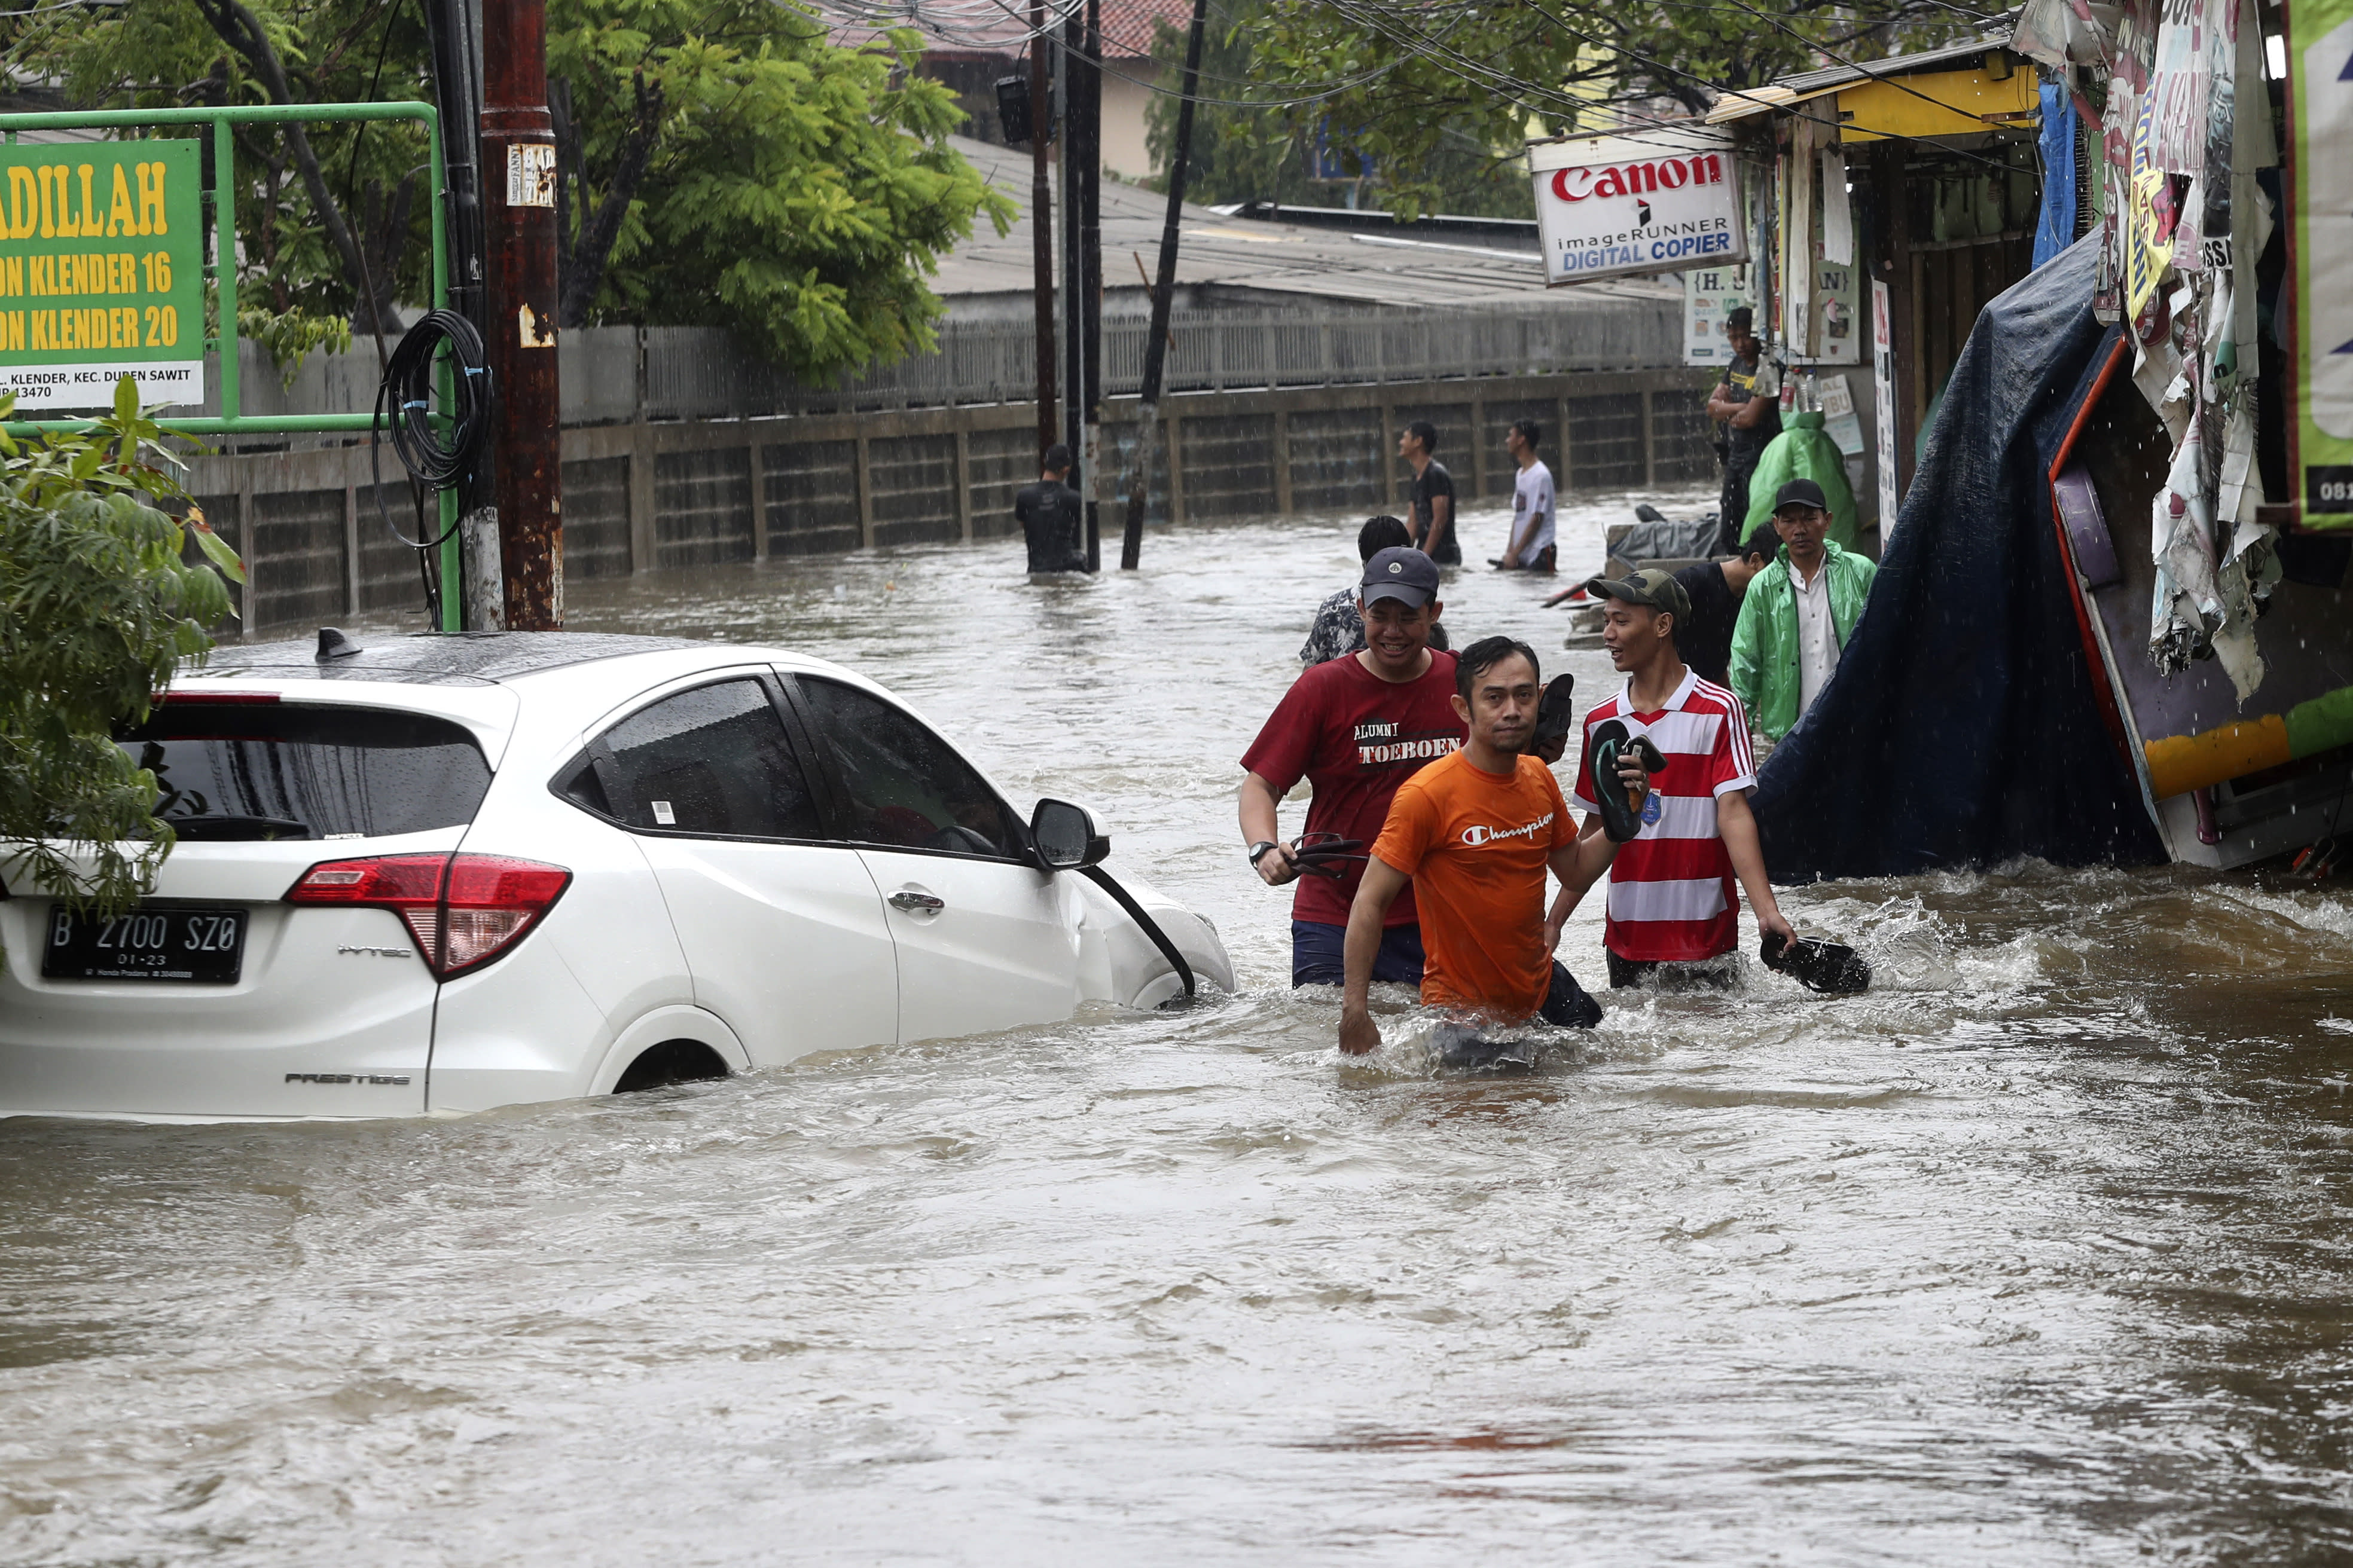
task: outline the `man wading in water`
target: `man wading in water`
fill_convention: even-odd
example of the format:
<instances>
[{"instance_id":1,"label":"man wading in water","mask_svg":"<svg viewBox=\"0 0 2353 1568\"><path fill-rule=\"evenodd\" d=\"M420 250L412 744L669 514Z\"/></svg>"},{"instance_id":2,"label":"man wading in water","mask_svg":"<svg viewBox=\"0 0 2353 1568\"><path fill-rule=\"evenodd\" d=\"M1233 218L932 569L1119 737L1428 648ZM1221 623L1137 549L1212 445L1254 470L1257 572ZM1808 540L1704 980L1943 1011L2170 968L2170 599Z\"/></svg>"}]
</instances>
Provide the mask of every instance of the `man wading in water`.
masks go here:
<instances>
[{"instance_id":1,"label":"man wading in water","mask_svg":"<svg viewBox=\"0 0 2353 1568\"><path fill-rule=\"evenodd\" d=\"M1294 985L1341 983L1343 939L1361 870L1362 847L1379 831L1397 787L1409 774L1461 746L1464 731L1453 710L1454 656L1427 647L1440 613L1438 567L1429 555L1409 546L1377 552L1365 564L1358 600L1367 646L1361 651L1308 668L1285 695L1240 763L1248 771L1240 794L1240 824L1252 866L1270 887L1298 881L1293 921ZM1418 984L1424 958L1410 891L1390 910L1372 962L1382 979ZM1287 845L1277 838L1277 804L1303 775L1314 785L1304 837Z\"/></svg>"},{"instance_id":2,"label":"man wading in water","mask_svg":"<svg viewBox=\"0 0 2353 1568\"><path fill-rule=\"evenodd\" d=\"M1795 940L1769 886L1746 794L1756 782L1746 715L1739 697L1689 670L1677 651L1676 628L1691 617L1689 596L1675 577L1651 567L1621 580L1588 579L1588 594L1605 604L1604 643L1627 685L1589 710L1577 794L1590 836L1602 833L1591 770L1593 727L1613 720L1655 744L1666 762L1641 811L1641 830L1610 868L1605 942L1611 986L1634 985L1651 974L1727 985L1735 976L1730 966L1712 963L1733 952L1737 942L1736 880L1746 889L1761 932ZM1576 900L1564 893L1548 921L1555 936Z\"/></svg>"},{"instance_id":3,"label":"man wading in water","mask_svg":"<svg viewBox=\"0 0 2353 1568\"><path fill-rule=\"evenodd\" d=\"M1602 1011L1551 953L1556 933L1546 927L1544 900L1547 868L1564 883L1563 901L1570 905L1608 869L1618 847L1598 830L1579 837L1551 767L1525 750L1531 740L1542 694L1538 662L1525 643L1492 637L1460 651L1451 705L1468 730L1464 748L1428 766L1399 784L1349 912L1339 1045L1348 1055L1369 1053L1382 1043L1368 1009L1368 988L1377 973L1385 917L1412 880L1426 960L1420 982L1423 1003L1469 1015L1478 1023L1513 1025L1538 1016L1556 1025L1591 1027ZM1620 765L1621 786L1639 796L1648 786L1641 763L1630 756Z\"/></svg>"}]
</instances>

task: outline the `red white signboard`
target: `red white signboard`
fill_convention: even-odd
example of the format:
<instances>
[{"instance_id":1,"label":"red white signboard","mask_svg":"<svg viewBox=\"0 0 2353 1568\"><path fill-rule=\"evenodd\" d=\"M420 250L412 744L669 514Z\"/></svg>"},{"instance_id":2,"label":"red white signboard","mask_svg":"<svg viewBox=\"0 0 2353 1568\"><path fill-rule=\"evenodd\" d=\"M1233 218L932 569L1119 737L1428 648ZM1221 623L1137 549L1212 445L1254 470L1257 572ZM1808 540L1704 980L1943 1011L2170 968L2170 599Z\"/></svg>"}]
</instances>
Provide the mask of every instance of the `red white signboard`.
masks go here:
<instances>
[{"instance_id":1,"label":"red white signboard","mask_svg":"<svg viewBox=\"0 0 2353 1568\"><path fill-rule=\"evenodd\" d=\"M1747 236L1741 221L1736 169L1728 136L1714 130L1673 127L1605 137L1570 138L1530 143L1529 155L1549 286L1609 277L1668 272L1747 260Z\"/></svg>"}]
</instances>

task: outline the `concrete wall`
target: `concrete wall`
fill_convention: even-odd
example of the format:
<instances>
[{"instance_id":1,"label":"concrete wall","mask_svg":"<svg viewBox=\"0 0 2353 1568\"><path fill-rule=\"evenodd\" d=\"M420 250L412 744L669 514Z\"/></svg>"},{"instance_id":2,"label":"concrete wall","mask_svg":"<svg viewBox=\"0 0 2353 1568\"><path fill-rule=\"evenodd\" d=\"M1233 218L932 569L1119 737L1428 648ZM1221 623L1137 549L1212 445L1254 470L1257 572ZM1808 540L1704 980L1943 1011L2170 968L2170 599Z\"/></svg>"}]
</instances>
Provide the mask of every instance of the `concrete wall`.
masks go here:
<instances>
[{"instance_id":1,"label":"concrete wall","mask_svg":"<svg viewBox=\"0 0 2353 1568\"><path fill-rule=\"evenodd\" d=\"M677 567L1011 535L1013 493L1035 477L1035 413L1026 403L872 414L636 423L569 428L564 434L564 570L573 581ZM1651 371L1195 395L1166 399L1151 518L1177 524L1268 515L1404 510L1410 470L1394 455L1398 431L1413 419L1430 419L1466 505L1509 496L1511 471L1502 443L1512 421L1532 416L1546 426L1545 454L1567 492L1704 483L1715 472L1702 410L1705 372ZM387 532L363 446L196 458L191 484L214 525L243 553L248 574L245 631L281 635L361 614L423 608L417 555ZM1108 405L1108 467L1117 474L1133 445L1138 405L1127 399ZM404 479L387 457L383 504L403 533L423 538Z\"/></svg>"}]
</instances>

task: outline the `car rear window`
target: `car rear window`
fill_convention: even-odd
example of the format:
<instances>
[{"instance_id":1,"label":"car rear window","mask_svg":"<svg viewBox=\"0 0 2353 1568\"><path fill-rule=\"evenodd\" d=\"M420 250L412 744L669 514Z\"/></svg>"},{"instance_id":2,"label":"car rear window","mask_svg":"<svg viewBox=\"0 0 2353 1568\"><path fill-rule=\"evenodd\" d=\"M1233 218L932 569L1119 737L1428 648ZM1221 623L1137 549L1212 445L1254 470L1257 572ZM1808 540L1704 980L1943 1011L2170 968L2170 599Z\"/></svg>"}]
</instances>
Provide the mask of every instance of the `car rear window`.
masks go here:
<instances>
[{"instance_id":1,"label":"car rear window","mask_svg":"<svg viewBox=\"0 0 2353 1568\"><path fill-rule=\"evenodd\" d=\"M491 772L470 731L448 720L395 710L267 704L174 703L166 700L145 723L117 736L133 763L154 773L159 787L154 814L171 823L183 841L380 837L429 830L470 823L491 783Z\"/></svg>"}]
</instances>

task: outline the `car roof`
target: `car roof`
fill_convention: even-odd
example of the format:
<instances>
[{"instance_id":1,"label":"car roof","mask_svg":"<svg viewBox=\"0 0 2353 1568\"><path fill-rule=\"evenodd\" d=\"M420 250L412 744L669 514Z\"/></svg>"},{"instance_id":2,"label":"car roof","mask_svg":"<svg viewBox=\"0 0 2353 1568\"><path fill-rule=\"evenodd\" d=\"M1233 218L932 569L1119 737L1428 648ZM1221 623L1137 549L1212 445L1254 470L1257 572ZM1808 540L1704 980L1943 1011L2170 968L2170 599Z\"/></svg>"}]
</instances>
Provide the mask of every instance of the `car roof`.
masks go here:
<instances>
[{"instance_id":1,"label":"car roof","mask_svg":"<svg viewBox=\"0 0 2353 1568\"><path fill-rule=\"evenodd\" d=\"M202 664L184 667L179 679L260 674L273 679L355 680L424 685L494 683L589 662L650 653L712 652L726 646L678 637L571 632L475 632L453 634L332 634L341 651L322 658L321 641L330 635L324 627L319 637L221 646ZM746 650L727 648L739 658Z\"/></svg>"}]
</instances>

